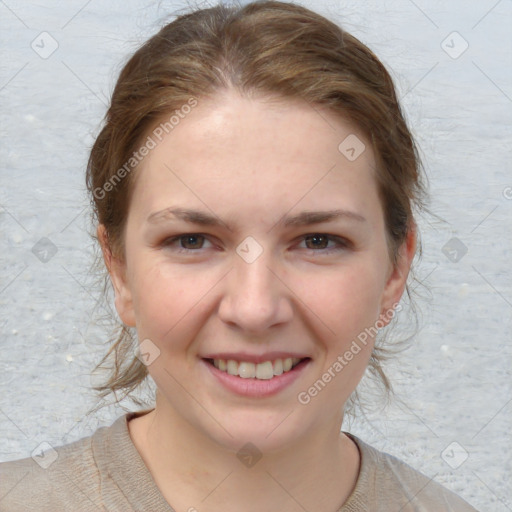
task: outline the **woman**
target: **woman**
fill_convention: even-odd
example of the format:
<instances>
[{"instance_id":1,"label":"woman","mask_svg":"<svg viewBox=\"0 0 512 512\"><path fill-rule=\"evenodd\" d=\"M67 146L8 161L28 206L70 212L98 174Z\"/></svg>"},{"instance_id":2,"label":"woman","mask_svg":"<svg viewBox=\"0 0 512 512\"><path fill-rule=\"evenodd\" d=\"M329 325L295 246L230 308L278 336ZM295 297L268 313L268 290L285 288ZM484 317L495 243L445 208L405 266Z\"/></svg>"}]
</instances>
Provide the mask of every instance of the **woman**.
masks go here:
<instances>
[{"instance_id":1,"label":"woman","mask_svg":"<svg viewBox=\"0 0 512 512\"><path fill-rule=\"evenodd\" d=\"M131 391L150 374L157 387L155 408L128 414L91 436L39 457L1 464L2 510L281 511L427 510L471 511L475 509L438 484L390 455L378 451L349 433L340 431L344 415L367 366L383 376L375 334L393 319L406 285L417 243L413 208L422 204L423 189L415 145L400 110L391 78L377 58L359 41L324 18L304 8L280 2L260 2L240 8L217 7L193 12L166 26L137 51L120 74L104 126L91 151L86 179L98 222L97 235L115 292L115 306L125 328L110 352L116 356L114 370L103 391ZM132 353L128 328L136 329L140 349Z\"/></svg>"}]
</instances>

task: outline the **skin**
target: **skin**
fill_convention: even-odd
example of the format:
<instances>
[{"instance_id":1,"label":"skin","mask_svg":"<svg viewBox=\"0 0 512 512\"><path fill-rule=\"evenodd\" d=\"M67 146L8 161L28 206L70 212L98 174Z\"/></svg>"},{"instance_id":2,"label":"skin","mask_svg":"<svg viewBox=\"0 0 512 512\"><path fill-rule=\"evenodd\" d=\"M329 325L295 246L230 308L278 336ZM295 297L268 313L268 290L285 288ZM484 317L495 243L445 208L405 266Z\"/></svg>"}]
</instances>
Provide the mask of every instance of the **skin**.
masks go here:
<instances>
[{"instance_id":1,"label":"skin","mask_svg":"<svg viewBox=\"0 0 512 512\"><path fill-rule=\"evenodd\" d=\"M395 267L389 259L383 212L374 178L375 159L369 144L357 128L332 113L299 101L260 97L244 98L232 89L200 103L146 157L139 168L125 231L125 258L117 258L110 253L103 225L97 230L115 290L117 311L125 324L136 327L140 340L150 339L161 353L147 368L158 389L155 410L129 422L130 435L165 498L179 512L195 509L212 511L309 510L337 510L346 500L356 484L360 461L357 447L341 430L344 404L359 382L371 355L373 339L306 406L298 402L297 395L311 386L367 327L390 318L389 311L402 295L415 250L416 231L412 228ZM266 398L242 398L223 388L205 369L200 357L206 353L227 351L259 353L280 349L307 354L312 359L297 380L277 394ZM342 218L309 226L285 227L277 222L284 216L306 211L345 209L363 215L364 221ZM199 226L168 217L153 225L146 220L150 214L175 206L199 209L224 221L220 226ZM337 148L349 134L355 134L367 147L355 161L349 161ZM256 260L248 264L235 250L250 235L264 250ZM245 467L235 455L249 441L264 455L252 468ZM318 246L304 235L328 234L348 240L347 246L323 239ZM173 237L193 233L204 235L187 244L187 238L165 244Z\"/></svg>"}]
</instances>

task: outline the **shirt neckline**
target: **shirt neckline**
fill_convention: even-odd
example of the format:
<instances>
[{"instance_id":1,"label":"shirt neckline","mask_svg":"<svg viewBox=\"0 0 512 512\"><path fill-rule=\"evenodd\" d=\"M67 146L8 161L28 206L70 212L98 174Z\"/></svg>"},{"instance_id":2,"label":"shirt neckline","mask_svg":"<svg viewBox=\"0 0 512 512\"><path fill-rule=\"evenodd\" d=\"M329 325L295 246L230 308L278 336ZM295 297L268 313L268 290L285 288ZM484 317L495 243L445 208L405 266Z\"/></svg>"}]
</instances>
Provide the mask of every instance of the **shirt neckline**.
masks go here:
<instances>
[{"instance_id":1,"label":"shirt neckline","mask_svg":"<svg viewBox=\"0 0 512 512\"><path fill-rule=\"evenodd\" d=\"M105 473L115 484L135 511L151 510L155 512L175 512L162 495L151 474L134 444L129 434L128 423L133 418L144 415L153 409L126 413L117 419L98 441L95 448L95 458L101 473Z\"/></svg>"},{"instance_id":2,"label":"shirt neckline","mask_svg":"<svg viewBox=\"0 0 512 512\"><path fill-rule=\"evenodd\" d=\"M129 433L128 422L132 419L150 413L153 409L127 413L116 420L93 445L95 459L101 473L106 474L116 485L134 510L146 510L149 506L153 512L175 512L171 505L166 501L134 444ZM345 502L336 512L349 512L357 501L358 506L367 501L367 491L363 491L368 478L369 455L365 443L356 436L346 431L340 431L354 441L359 453L359 470L355 486Z\"/></svg>"}]
</instances>

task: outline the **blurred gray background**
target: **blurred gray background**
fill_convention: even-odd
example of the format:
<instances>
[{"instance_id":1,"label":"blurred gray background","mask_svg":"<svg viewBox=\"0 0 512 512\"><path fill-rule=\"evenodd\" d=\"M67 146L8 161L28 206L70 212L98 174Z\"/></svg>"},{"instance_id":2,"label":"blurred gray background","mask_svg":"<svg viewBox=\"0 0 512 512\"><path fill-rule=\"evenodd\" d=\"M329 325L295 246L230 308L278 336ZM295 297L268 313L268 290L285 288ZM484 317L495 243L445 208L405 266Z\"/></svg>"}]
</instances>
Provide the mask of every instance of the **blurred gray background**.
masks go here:
<instances>
[{"instance_id":1,"label":"blurred gray background","mask_svg":"<svg viewBox=\"0 0 512 512\"><path fill-rule=\"evenodd\" d=\"M297 1L333 19L369 46L392 71L407 116L419 144L430 181L431 209L439 218L424 216L419 221L424 252L415 272L429 290L416 283L422 328L407 351L386 367L399 399L387 408L359 416L342 426L377 448L391 453L461 495L479 510L512 511L512 357L511 352L512 304L512 129L512 2L508 0L441 0L345 1ZM84 177L88 151L98 130L118 73L127 57L174 14L190 5L207 6L208 2L117 0L108 2L73 0L66 2L0 0L0 99L1 103L0 192L0 461L28 456L43 441L55 446L91 434L99 425L107 425L124 412L123 405L105 407L93 415L87 413L95 404L90 373L107 349L108 327L102 320L105 306L96 303L102 294L91 268L94 255Z\"/></svg>"}]
</instances>

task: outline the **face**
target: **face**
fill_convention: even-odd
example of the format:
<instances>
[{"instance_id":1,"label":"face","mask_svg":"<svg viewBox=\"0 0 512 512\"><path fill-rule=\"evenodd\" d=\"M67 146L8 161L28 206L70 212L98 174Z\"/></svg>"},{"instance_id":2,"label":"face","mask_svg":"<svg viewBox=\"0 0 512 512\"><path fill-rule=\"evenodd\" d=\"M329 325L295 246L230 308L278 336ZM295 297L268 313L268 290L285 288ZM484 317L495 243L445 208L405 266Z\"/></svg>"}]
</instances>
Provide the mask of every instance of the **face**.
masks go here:
<instances>
[{"instance_id":1,"label":"face","mask_svg":"<svg viewBox=\"0 0 512 512\"><path fill-rule=\"evenodd\" d=\"M125 260L110 260L109 267L116 291L116 307L124 323L135 327L149 359L148 371L157 384L162 400L157 404L170 419L233 450L250 440L263 451L305 441L307 437L340 427L343 407L364 373L374 342L364 329L383 325L393 316L391 308L401 297L414 250L410 239L396 268L389 261L383 212L375 183L374 154L358 129L333 114L300 102L243 98L230 91L212 99L201 101L145 158L139 167L125 232ZM351 134L366 146L356 160L351 152L340 152L339 145Z\"/></svg>"}]
</instances>

